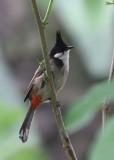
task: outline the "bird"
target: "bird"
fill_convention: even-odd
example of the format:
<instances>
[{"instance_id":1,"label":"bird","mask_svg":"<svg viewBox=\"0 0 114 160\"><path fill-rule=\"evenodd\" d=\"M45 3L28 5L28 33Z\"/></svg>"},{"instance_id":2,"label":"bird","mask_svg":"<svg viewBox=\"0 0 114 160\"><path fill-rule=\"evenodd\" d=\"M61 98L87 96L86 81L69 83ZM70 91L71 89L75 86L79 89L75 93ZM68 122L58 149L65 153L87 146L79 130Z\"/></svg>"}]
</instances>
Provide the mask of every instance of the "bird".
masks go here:
<instances>
[{"instance_id":1,"label":"bird","mask_svg":"<svg viewBox=\"0 0 114 160\"><path fill-rule=\"evenodd\" d=\"M29 107L24 120L20 129L19 133L19 137L24 144L27 141L31 124L33 118L36 110L40 104L49 100L51 100L49 91L48 86L44 78L44 70L46 73L46 69L45 62L43 59L42 63L43 67L43 70L40 64L39 67L38 67L28 87L24 100L24 103L28 98L29 100ZM69 54L71 49L75 47L71 46L68 46L63 40L61 36L61 32L57 30L56 35L56 41L49 53L49 59L51 70L52 75L54 83L56 94L57 95L63 87L66 81L69 71Z\"/></svg>"}]
</instances>

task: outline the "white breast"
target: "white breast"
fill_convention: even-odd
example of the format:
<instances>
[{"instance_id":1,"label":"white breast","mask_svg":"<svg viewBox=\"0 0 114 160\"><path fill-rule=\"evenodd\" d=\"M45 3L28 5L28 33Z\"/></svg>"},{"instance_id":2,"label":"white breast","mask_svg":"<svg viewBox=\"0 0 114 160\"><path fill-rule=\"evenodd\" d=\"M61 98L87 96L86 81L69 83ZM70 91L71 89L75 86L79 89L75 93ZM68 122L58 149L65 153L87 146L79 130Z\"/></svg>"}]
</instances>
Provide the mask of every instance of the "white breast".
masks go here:
<instances>
[{"instance_id":1,"label":"white breast","mask_svg":"<svg viewBox=\"0 0 114 160\"><path fill-rule=\"evenodd\" d=\"M68 53L63 53L65 54L61 57L59 58L63 61L64 65L63 67L60 72L60 70L59 69L57 73L56 71L54 75L55 77L55 83L54 81L55 85L55 86L57 93L58 95L58 93L63 87L66 81L68 75L69 69L69 51L66 52Z\"/></svg>"},{"instance_id":2,"label":"white breast","mask_svg":"<svg viewBox=\"0 0 114 160\"><path fill-rule=\"evenodd\" d=\"M59 58L63 61L64 65L65 68L68 73L69 71L69 51L70 50L66 51L62 57Z\"/></svg>"}]
</instances>

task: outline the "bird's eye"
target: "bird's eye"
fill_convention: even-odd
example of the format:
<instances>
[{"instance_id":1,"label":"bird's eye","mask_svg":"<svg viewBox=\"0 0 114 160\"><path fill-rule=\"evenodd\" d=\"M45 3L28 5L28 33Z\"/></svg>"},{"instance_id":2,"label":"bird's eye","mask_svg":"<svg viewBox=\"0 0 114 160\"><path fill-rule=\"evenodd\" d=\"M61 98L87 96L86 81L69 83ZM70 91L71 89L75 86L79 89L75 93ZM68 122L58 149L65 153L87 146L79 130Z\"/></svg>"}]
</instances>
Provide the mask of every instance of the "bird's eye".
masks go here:
<instances>
[{"instance_id":1,"label":"bird's eye","mask_svg":"<svg viewBox=\"0 0 114 160\"><path fill-rule=\"evenodd\" d=\"M60 53L60 51L56 51L56 53Z\"/></svg>"}]
</instances>

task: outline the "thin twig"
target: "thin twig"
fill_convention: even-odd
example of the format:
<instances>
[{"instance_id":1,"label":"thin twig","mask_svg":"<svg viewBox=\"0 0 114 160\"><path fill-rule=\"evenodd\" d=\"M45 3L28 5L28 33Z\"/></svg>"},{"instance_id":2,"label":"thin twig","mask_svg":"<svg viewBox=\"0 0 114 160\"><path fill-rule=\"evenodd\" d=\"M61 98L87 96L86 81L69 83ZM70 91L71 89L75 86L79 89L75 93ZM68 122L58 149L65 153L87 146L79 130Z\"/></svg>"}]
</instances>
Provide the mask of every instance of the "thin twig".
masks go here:
<instances>
[{"instance_id":1,"label":"thin twig","mask_svg":"<svg viewBox=\"0 0 114 160\"><path fill-rule=\"evenodd\" d=\"M110 70L108 80L108 82L109 84L114 74L114 49L113 51L112 60Z\"/></svg>"},{"instance_id":2,"label":"thin twig","mask_svg":"<svg viewBox=\"0 0 114 160\"><path fill-rule=\"evenodd\" d=\"M74 150L71 143L70 139L64 126L63 119L61 113L60 106L59 108L59 103L57 101L55 91L53 80L50 68L49 58L47 46L45 33L44 30L44 24L41 20L38 8L35 0L31 0L31 5L32 3L33 10L35 17L37 25L37 26L39 29L40 36L41 40L43 55L45 61L47 73L48 81L48 85L50 93L51 100L52 102L53 110L55 117L58 128L59 133L63 144L64 149L69 159L70 160L77 160Z\"/></svg>"},{"instance_id":3,"label":"thin twig","mask_svg":"<svg viewBox=\"0 0 114 160\"><path fill-rule=\"evenodd\" d=\"M110 106L108 102L107 101L106 99L103 103L102 112L102 129L104 133L105 124L106 126L108 118L108 117L110 109ZM109 84L114 75L114 49L113 51L112 60L109 73L108 80L108 82Z\"/></svg>"},{"instance_id":4,"label":"thin twig","mask_svg":"<svg viewBox=\"0 0 114 160\"><path fill-rule=\"evenodd\" d=\"M50 0L46 13L43 21L44 25L48 24L48 21L47 21L50 13L53 1L54 0Z\"/></svg>"}]
</instances>

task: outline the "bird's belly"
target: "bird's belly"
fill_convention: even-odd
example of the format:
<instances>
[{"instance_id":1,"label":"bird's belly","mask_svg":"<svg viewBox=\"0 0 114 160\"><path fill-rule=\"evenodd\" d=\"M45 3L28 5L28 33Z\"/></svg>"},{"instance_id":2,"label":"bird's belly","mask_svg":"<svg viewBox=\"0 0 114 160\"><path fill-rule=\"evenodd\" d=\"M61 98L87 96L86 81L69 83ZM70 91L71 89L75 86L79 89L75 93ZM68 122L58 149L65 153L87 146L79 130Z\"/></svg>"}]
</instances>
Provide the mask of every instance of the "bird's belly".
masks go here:
<instances>
[{"instance_id":1,"label":"bird's belly","mask_svg":"<svg viewBox=\"0 0 114 160\"><path fill-rule=\"evenodd\" d=\"M41 96L42 102L46 101L50 99L50 95L49 90L47 85L46 83L43 87L38 90L37 95L40 96Z\"/></svg>"},{"instance_id":2,"label":"bird's belly","mask_svg":"<svg viewBox=\"0 0 114 160\"><path fill-rule=\"evenodd\" d=\"M59 80L54 82L56 92L57 92L64 86L64 82L63 79Z\"/></svg>"},{"instance_id":3,"label":"bird's belly","mask_svg":"<svg viewBox=\"0 0 114 160\"><path fill-rule=\"evenodd\" d=\"M46 101L50 99L50 95L49 90L47 84L45 84L44 87L38 90L37 95L42 97L42 102ZM56 92L56 94L58 94L60 90L64 85L65 82L62 80L57 80L59 81L54 81L55 88Z\"/></svg>"},{"instance_id":4,"label":"bird's belly","mask_svg":"<svg viewBox=\"0 0 114 160\"><path fill-rule=\"evenodd\" d=\"M57 94L58 94L60 90L64 85L66 81L67 75L67 73L62 73L62 74L60 73L56 74L58 73L54 73L53 80L54 78L54 82L56 93ZM50 99L50 95L48 87L46 83L45 82L42 88L41 86L41 88L37 86L38 87L36 93L39 97L40 95L42 99L42 102L46 101Z\"/></svg>"},{"instance_id":5,"label":"bird's belly","mask_svg":"<svg viewBox=\"0 0 114 160\"><path fill-rule=\"evenodd\" d=\"M59 92L63 87L65 83L67 78L67 74L65 73L61 74L59 74L55 75L54 82L56 92L58 95Z\"/></svg>"}]
</instances>

